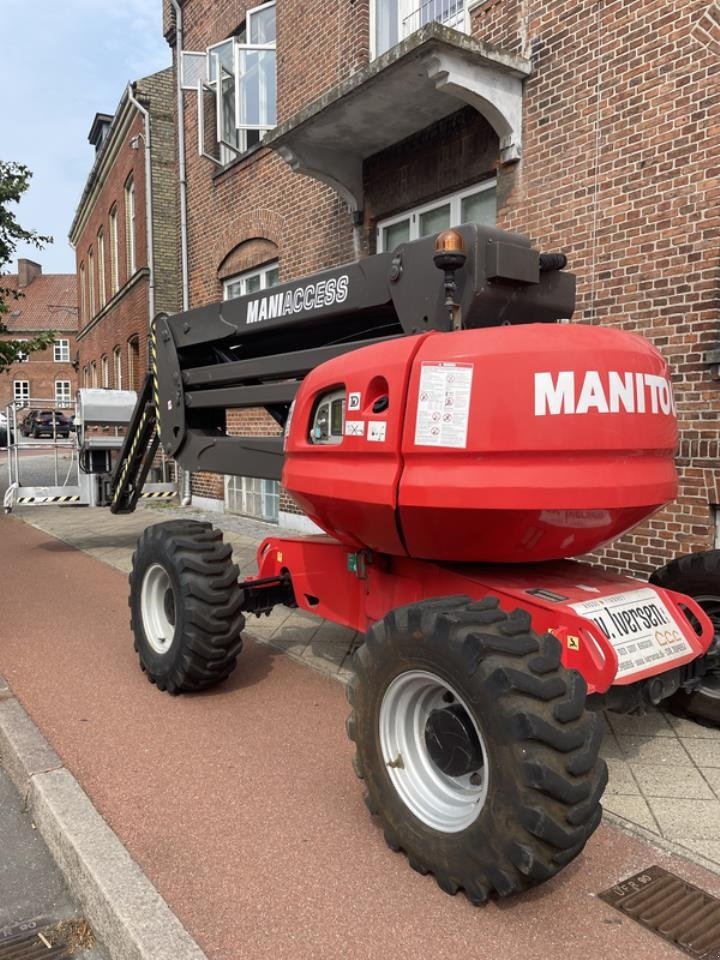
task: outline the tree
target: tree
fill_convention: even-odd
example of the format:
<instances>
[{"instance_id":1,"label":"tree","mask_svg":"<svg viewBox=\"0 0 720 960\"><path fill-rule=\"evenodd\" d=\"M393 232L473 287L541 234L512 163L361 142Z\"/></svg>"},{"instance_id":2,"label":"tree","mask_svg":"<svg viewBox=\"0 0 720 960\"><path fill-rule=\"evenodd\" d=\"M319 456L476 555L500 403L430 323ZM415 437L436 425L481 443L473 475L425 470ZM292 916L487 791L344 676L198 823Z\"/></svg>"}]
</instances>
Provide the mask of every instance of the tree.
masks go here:
<instances>
[{"instance_id":1,"label":"tree","mask_svg":"<svg viewBox=\"0 0 720 960\"><path fill-rule=\"evenodd\" d=\"M8 301L18 299L23 296L22 292L12 288L4 286L2 273L6 265L10 263L18 242L28 242L40 250L53 241L52 237L42 235L33 230L28 230L20 226L10 205L18 203L22 195L28 188L32 173L24 164L0 160L0 333L7 333L7 328L1 319L10 309ZM30 340L0 340L0 372L6 372L11 365L19 360L22 355L33 351L46 349L54 340L57 335L49 330L38 334Z\"/></svg>"}]
</instances>

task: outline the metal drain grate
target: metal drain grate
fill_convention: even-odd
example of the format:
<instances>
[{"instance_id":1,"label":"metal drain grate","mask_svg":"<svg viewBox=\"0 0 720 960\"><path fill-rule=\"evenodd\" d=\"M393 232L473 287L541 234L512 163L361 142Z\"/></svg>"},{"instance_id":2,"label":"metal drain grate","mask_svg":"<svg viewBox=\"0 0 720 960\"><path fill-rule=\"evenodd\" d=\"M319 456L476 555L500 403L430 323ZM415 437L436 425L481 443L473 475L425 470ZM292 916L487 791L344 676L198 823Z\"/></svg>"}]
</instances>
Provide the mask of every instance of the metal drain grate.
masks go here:
<instances>
[{"instance_id":1,"label":"metal drain grate","mask_svg":"<svg viewBox=\"0 0 720 960\"><path fill-rule=\"evenodd\" d=\"M653 866L598 895L607 903L698 960L720 960L720 900L697 887L658 866Z\"/></svg>"},{"instance_id":2,"label":"metal drain grate","mask_svg":"<svg viewBox=\"0 0 720 960\"><path fill-rule=\"evenodd\" d=\"M78 918L61 922L44 919L28 920L12 924L0 929L0 960L57 960L61 958L68 960L75 956L77 951L94 946L94 938L86 920Z\"/></svg>"}]
</instances>

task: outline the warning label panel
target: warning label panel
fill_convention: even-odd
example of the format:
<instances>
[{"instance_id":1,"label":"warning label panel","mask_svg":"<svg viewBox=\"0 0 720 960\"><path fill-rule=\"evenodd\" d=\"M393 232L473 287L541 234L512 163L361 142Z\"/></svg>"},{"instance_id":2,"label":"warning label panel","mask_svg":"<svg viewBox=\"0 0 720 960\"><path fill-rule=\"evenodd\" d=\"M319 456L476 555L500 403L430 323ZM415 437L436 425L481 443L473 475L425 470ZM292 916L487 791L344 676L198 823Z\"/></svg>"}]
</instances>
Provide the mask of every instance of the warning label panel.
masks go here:
<instances>
[{"instance_id":1,"label":"warning label panel","mask_svg":"<svg viewBox=\"0 0 720 960\"><path fill-rule=\"evenodd\" d=\"M438 362L423 362L421 368L415 438L416 445L458 448L466 448L473 372L473 365Z\"/></svg>"}]
</instances>

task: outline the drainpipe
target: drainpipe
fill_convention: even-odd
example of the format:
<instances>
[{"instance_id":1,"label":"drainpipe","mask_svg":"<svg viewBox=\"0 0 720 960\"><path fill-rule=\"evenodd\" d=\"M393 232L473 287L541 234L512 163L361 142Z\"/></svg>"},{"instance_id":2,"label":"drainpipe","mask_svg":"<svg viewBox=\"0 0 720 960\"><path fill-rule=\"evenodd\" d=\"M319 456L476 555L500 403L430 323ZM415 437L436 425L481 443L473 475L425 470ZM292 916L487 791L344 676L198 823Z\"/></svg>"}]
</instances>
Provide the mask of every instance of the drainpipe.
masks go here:
<instances>
[{"instance_id":1,"label":"drainpipe","mask_svg":"<svg viewBox=\"0 0 720 960\"><path fill-rule=\"evenodd\" d=\"M147 249L149 272L148 307L148 329L155 315L155 279L154 256L153 211L150 117L149 113L136 98L132 88L132 84L128 84L127 91L129 102L143 115L145 131L143 138L144 142L145 162L145 190L146 212Z\"/></svg>"},{"instance_id":2,"label":"drainpipe","mask_svg":"<svg viewBox=\"0 0 720 960\"><path fill-rule=\"evenodd\" d=\"M187 184L185 152L184 103L181 81L181 62L183 47L183 30L182 11L178 0L170 0L175 11L176 25L176 40L175 44L176 66L176 98L179 178L180 198L180 230L181 252L182 300L182 309L186 312L189 308L188 250L187 237Z\"/></svg>"}]
</instances>

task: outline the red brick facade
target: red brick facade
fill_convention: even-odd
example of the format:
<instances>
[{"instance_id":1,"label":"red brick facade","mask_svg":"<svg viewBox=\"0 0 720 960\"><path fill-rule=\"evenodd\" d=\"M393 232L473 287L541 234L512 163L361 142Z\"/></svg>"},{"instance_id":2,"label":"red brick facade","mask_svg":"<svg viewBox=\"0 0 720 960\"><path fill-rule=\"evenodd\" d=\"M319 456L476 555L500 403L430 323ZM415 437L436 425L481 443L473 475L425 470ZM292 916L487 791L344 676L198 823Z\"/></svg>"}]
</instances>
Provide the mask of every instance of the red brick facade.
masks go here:
<instances>
[{"instance_id":1,"label":"red brick facade","mask_svg":"<svg viewBox=\"0 0 720 960\"><path fill-rule=\"evenodd\" d=\"M145 154L146 129L143 115L130 101L126 92L109 124L78 207L69 236L75 247L78 269L78 299L80 304L79 365L81 385L138 390L147 368L150 275L147 236ZM134 95L150 114L151 170L153 185L155 311L177 312L180 304L177 180L174 138L173 77L170 69L135 82ZM130 182L134 191L134 266L130 256L130 222L127 194ZM117 256L113 253L113 211L117 230Z\"/></svg>"},{"instance_id":2,"label":"red brick facade","mask_svg":"<svg viewBox=\"0 0 720 960\"><path fill-rule=\"evenodd\" d=\"M0 412L15 399L15 382L28 383L30 405L36 409L42 407L66 408L71 414L77 387L76 361L78 320L75 279L73 274L43 274L41 265L21 258L18 263L18 274L2 276L2 286L12 290L18 290L21 295L18 299L7 298L8 313L2 315L0 319L7 328L7 333L0 333L0 340L30 340L42 331L57 331L58 350L51 346L45 350L28 353L27 360L12 365L0 378ZM57 383L62 384L63 395L69 397L67 402L61 401L57 391ZM18 419L22 420L27 407L24 403L18 410Z\"/></svg>"},{"instance_id":3,"label":"red brick facade","mask_svg":"<svg viewBox=\"0 0 720 960\"><path fill-rule=\"evenodd\" d=\"M533 71L524 84L522 156L518 163L500 164L497 136L482 116L459 100L457 113L364 161L364 246L373 253L377 220L496 174L498 179L498 226L528 235L540 249L565 251L578 280L577 322L617 324L652 338L672 367L682 432L680 452L681 495L679 501L604 552L610 564L643 573L678 553L714 545L714 506L720 502L719 378L705 355L718 347L718 236L720 232L720 98L716 93L720 68L720 5L704 0L683 0L671 5L654 0L599 3L560 2L529 4L522 0L469 2L471 36L529 60ZM353 258L352 224L345 203L331 188L292 170L273 152L260 146L222 170L196 154L196 93L186 92L184 113L188 146L190 306L220 300L229 258L244 269L263 264L274 250L283 281ZM313 0L302 4L277 4L278 123L283 122L369 63L369 0L341 3L329 14L327 5ZM184 0L184 49L200 51L234 33L257 0ZM172 16L166 3L166 33L172 41Z\"/></svg>"}]
</instances>

